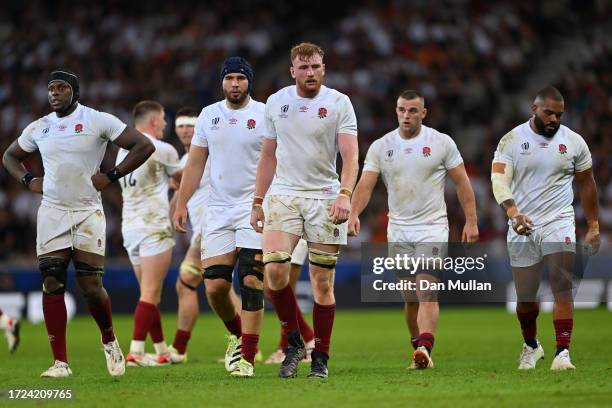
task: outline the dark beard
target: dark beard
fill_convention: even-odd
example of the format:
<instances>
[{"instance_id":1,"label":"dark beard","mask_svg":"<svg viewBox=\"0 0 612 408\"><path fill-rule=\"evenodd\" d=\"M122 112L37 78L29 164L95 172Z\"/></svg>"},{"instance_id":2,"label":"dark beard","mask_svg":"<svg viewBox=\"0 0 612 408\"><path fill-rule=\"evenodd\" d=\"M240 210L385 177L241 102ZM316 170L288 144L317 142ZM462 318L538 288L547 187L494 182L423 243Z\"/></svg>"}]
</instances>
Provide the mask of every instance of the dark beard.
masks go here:
<instances>
[{"instance_id":1,"label":"dark beard","mask_svg":"<svg viewBox=\"0 0 612 408\"><path fill-rule=\"evenodd\" d=\"M536 127L537 133L545 137L546 137L550 138L554 136L558 130L560 125L558 125L551 131L546 130L546 127L544 123L538 116L534 116L534 126Z\"/></svg>"},{"instance_id":2,"label":"dark beard","mask_svg":"<svg viewBox=\"0 0 612 408\"><path fill-rule=\"evenodd\" d=\"M240 105L246 99L248 95L248 91L244 91L246 92L241 93L238 97L234 98L227 92L224 92L227 100L232 104L235 105Z\"/></svg>"}]
</instances>

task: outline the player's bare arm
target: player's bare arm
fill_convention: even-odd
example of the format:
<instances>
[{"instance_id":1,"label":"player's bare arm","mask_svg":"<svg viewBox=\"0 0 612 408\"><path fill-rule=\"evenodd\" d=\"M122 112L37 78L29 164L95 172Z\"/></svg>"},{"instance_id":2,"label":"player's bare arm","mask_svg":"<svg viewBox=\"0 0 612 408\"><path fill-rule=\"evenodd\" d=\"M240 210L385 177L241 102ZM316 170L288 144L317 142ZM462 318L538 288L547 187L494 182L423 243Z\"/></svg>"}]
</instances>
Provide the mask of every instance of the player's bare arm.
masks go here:
<instances>
[{"instance_id":1,"label":"player's bare arm","mask_svg":"<svg viewBox=\"0 0 612 408\"><path fill-rule=\"evenodd\" d=\"M97 191L101 191L114 181L130 173L140 166L155 152L155 148L151 142L142 134L134 128L128 127L112 142L116 145L124 149L129 151L124 160L107 173L101 173L99 172L91 177L92 182Z\"/></svg>"},{"instance_id":2,"label":"player's bare arm","mask_svg":"<svg viewBox=\"0 0 612 408\"><path fill-rule=\"evenodd\" d=\"M593 174L592 168L575 173L575 179L578 185L579 194L582 206L583 207L588 229L585 238L585 242L590 248L590 254L594 254L598 252L600 245L600 238L598 216L598 196L596 184Z\"/></svg>"},{"instance_id":3,"label":"player's bare arm","mask_svg":"<svg viewBox=\"0 0 612 408\"><path fill-rule=\"evenodd\" d=\"M172 218L175 229L179 232L186 233L187 211L186 205L198 187L204 171L209 152L207 147L191 145L187 162L182 172L180 185L177 196L176 207Z\"/></svg>"},{"instance_id":4,"label":"player's bare arm","mask_svg":"<svg viewBox=\"0 0 612 408\"><path fill-rule=\"evenodd\" d=\"M2 160L4 166L7 170L15 179L19 180L31 191L37 193L42 194L43 190L43 177L34 177L30 174L22 163L26 159L32 154L23 150L19 145L16 139L7 149L4 154Z\"/></svg>"},{"instance_id":5,"label":"player's bare arm","mask_svg":"<svg viewBox=\"0 0 612 408\"><path fill-rule=\"evenodd\" d=\"M375 187L378 180L379 174L378 172L368 171L363 171L358 183L352 196L351 207L348 222L348 234L352 236L358 235L360 231L360 223L359 216L367 206L370 200L373 190Z\"/></svg>"},{"instance_id":6,"label":"player's bare arm","mask_svg":"<svg viewBox=\"0 0 612 408\"><path fill-rule=\"evenodd\" d=\"M263 138L262 145L261 154L257 169L255 188L255 194L250 223L254 230L260 233L263 233L263 225L265 218L262 205L263 203L263 198L267 192L274 177L276 169L276 152L277 144L276 139L271 139Z\"/></svg>"},{"instance_id":7,"label":"player's bare arm","mask_svg":"<svg viewBox=\"0 0 612 408\"><path fill-rule=\"evenodd\" d=\"M456 167L448 170L448 174L452 180L456 187L458 199L463 210L466 222L462 234L462 242L471 243L478 241L479 235L477 223L477 219L475 199L474 193L464 165L463 163Z\"/></svg>"},{"instance_id":8,"label":"player's bare arm","mask_svg":"<svg viewBox=\"0 0 612 408\"><path fill-rule=\"evenodd\" d=\"M510 166L500 162L493 162L491 173L491 177L494 195L497 201L505 211L512 223L512 227L517 234L522 235L528 235L532 232L533 222L530 217L520 212L513 198L510 189L510 185L512 178L512 171Z\"/></svg>"},{"instance_id":9,"label":"player's bare arm","mask_svg":"<svg viewBox=\"0 0 612 408\"><path fill-rule=\"evenodd\" d=\"M350 200L356 182L359 169L358 162L358 143L356 135L338 133L338 145L340 154L342 158L342 166L340 191L338 196L330 210L330 216L334 224L341 224L346 221L349 217L351 206Z\"/></svg>"}]
</instances>

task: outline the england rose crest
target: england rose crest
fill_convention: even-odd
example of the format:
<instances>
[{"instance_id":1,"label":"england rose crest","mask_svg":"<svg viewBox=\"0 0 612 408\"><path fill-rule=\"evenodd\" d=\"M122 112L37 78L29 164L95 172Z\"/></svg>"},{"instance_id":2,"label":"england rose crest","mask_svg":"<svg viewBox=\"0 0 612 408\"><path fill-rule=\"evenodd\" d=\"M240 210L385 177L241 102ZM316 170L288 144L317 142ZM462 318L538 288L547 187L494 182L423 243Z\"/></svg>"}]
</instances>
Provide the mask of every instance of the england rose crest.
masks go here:
<instances>
[{"instance_id":1,"label":"england rose crest","mask_svg":"<svg viewBox=\"0 0 612 408\"><path fill-rule=\"evenodd\" d=\"M74 128L75 133L81 133L83 130L83 125L79 123L75 125L75 130Z\"/></svg>"},{"instance_id":2,"label":"england rose crest","mask_svg":"<svg viewBox=\"0 0 612 408\"><path fill-rule=\"evenodd\" d=\"M247 122L247 128L250 129L254 129L256 125L256 121L253 119L248 119Z\"/></svg>"},{"instance_id":3,"label":"england rose crest","mask_svg":"<svg viewBox=\"0 0 612 408\"><path fill-rule=\"evenodd\" d=\"M562 144L559 144L559 153L562 154L562 155L567 153L567 149L566 145Z\"/></svg>"},{"instance_id":4,"label":"england rose crest","mask_svg":"<svg viewBox=\"0 0 612 408\"><path fill-rule=\"evenodd\" d=\"M424 157L429 157L431 154L431 148L427 146L426 146L422 148L422 153Z\"/></svg>"},{"instance_id":5,"label":"england rose crest","mask_svg":"<svg viewBox=\"0 0 612 408\"><path fill-rule=\"evenodd\" d=\"M327 109L323 107L322 107L318 109L318 117L321 118L321 119L326 117L327 115Z\"/></svg>"}]
</instances>

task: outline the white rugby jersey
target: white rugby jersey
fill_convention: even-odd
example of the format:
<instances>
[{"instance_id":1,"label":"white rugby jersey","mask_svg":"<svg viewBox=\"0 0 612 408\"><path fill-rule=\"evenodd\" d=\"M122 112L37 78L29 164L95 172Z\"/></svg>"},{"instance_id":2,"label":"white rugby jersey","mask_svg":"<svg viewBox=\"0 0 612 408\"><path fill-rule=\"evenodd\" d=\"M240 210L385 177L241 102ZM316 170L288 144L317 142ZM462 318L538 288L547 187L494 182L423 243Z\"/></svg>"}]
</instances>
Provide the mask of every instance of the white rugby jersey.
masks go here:
<instances>
[{"instance_id":1,"label":"white rugby jersey","mask_svg":"<svg viewBox=\"0 0 612 408\"><path fill-rule=\"evenodd\" d=\"M123 200L122 225L122 231L137 229L148 230L159 230L170 226L168 193L169 187L168 178L181 169L177 151L172 145L145 134L152 142L156 150L143 164L131 173L123 177L118 181L122 189ZM120 163L129 152L124 149L120 149L117 155L116 164Z\"/></svg>"},{"instance_id":2,"label":"white rugby jersey","mask_svg":"<svg viewBox=\"0 0 612 408\"><path fill-rule=\"evenodd\" d=\"M251 99L246 106L238 110L228 108L225 99L203 108L196 123L194 136L191 143L196 146L207 147L209 152L208 161L210 165L210 189L209 206L231 206L248 203L253 200L257 167L261 152L261 143L264 131L264 104Z\"/></svg>"},{"instance_id":3,"label":"white rugby jersey","mask_svg":"<svg viewBox=\"0 0 612 408\"><path fill-rule=\"evenodd\" d=\"M455 143L449 136L422 124L420 132L415 138L403 139L399 133L399 129L395 129L370 145L364 164L363 171L379 172L388 191L389 223L406 226L439 224L448 226L446 205L444 198L444 190L447 171L460 165L463 161Z\"/></svg>"},{"instance_id":4,"label":"white rugby jersey","mask_svg":"<svg viewBox=\"0 0 612 408\"><path fill-rule=\"evenodd\" d=\"M315 98L303 98L298 96L295 84L284 88L269 97L266 104L266 128L265 137L277 141L276 157L277 161L276 174L267 194L275 194L324 199L335 198L340 186L339 178L336 169L338 146L337 133L344 133L357 136L357 123L355 113L349 97L323 85Z\"/></svg>"},{"instance_id":5,"label":"white rugby jersey","mask_svg":"<svg viewBox=\"0 0 612 408\"><path fill-rule=\"evenodd\" d=\"M187 204L187 208L189 215L190 222L192 223L192 227L200 227L200 222L204 212L204 207L206 206L210 193L210 161L207 161L203 176L198 187L190 199ZM181 157L180 164L181 168L184 168L188 159L188 152Z\"/></svg>"},{"instance_id":6,"label":"white rugby jersey","mask_svg":"<svg viewBox=\"0 0 612 408\"><path fill-rule=\"evenodd\" d=\"M116 139L127 126L113 115L78 104L75 110L69 116L59 117L53 112L33 122L26 127L18 139L19 146L26 152L40 151L44 168L43 195L41 205L62 209L77 210L102 209L101 196L92 184L91 177L98 172L109 141Z\"/></svg>"},{"instance_id":7,"label":"white rugby jersey","mask_svg":"<svg viewBox=\"0 0 612 408\"><path fill-rule=\"evenodd\" d=\"M592 167L592 160L588 146L581 136L562 124L552 138L545 137L533 132L528 121L516 127L501 139L496 150L493 161L513 165L513 178L511 184L511 190L514 200L520 211L531 218L535 226L542 225L559 218L574 218L574 213L572 205L574 197L572 186L575 172L583 171Z\"/></svg>"}]
</instances>

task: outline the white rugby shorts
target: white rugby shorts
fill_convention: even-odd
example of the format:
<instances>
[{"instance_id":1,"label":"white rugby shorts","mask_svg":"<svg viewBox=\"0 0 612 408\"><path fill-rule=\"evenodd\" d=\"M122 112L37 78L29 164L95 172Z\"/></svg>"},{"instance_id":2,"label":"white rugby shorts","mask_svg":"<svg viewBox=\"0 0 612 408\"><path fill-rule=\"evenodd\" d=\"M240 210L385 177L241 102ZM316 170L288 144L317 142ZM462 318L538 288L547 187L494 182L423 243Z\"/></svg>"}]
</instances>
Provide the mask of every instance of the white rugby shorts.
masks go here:
<instances>
[{"instance_id":1,"label":"white rugby shorts","mask_svg":"<svg viewBox=\"0 0 612 408\"><path fill-rule=\"evenodd\" d=\"M324 244L334 244L345 245L347 241L347 222L334 225L328 213L336 199L319 199L280 195L266 196L264 207L266 217L264 225L264 231L281 231L302 237L308 242Z\"/></svg>"},{"instance_id":2,"label":"white rugby shorts","mask_svg":"<svg viewBox=\"0 0 612 408\"><path fill-rule=\"evenodd\" d=\"M153 256L164 252L174 247L175 243L172 229L168 226L155 230L144 230L138 229L122 231L124 242L124 246L128 254L131 263L136 266L141 264L140 257Z\"/></svg>"},{"instance_id":3,"label":"white rugby shorts","mask_svg":"<svg viewBox=\"0 0 612 408\"><path fill-rule=\"evenodd\" d=\"M262 245L261 240L262 236L253 229L250 224L250 219L252 207L250 203L233 206L207 206L205 216L206 220L202 243L202 259L204 259L229 253L236 250L236 248L262 249Z\"/></svg>"},{"instance_id":4,"label":"white rugby shorts","mask_svg":"<svg viewBox=\"0 0 612 408\"><path fill-rule=\"evenodd\" d=\"M575 222L575 218L561 218L542 225L534 227L532 232L529 236L519 235L510 226L507 236L507 243L510 259L511 266L516 267L527 267L532 266L542 261L543 257L554 253L567 252L576 252L576 245Z\"/></svg>"},{"instance_id":5,"label":"white rugby shorts","mask_svg":"<svg viewBox=\"0 0 612 408\"><path fill-rule=\"evenodd\" d=\"M75 248L85 252L93 253L104 256L105 252L106 230L105 216L102 209L82 210L66 210L40 205L37 216L37 239L36 246L37 256L68 248Z\"/></svg>"},{"instance_id":6,"label":"white rugby shorts","mask_svg":"<svg viewBox=\"0 0 612 408\"><path fill-rule=\"evenodd\" d=\"M389 245L389 256L393 257L397 254L406 255L410 257L420 257L422 256L436 258L438 257L443 258L447 256L449 231L448 225L441 224L410 226L405 226L389 223L387 230L387 238Z\"/></svg>"}]
</instances>

